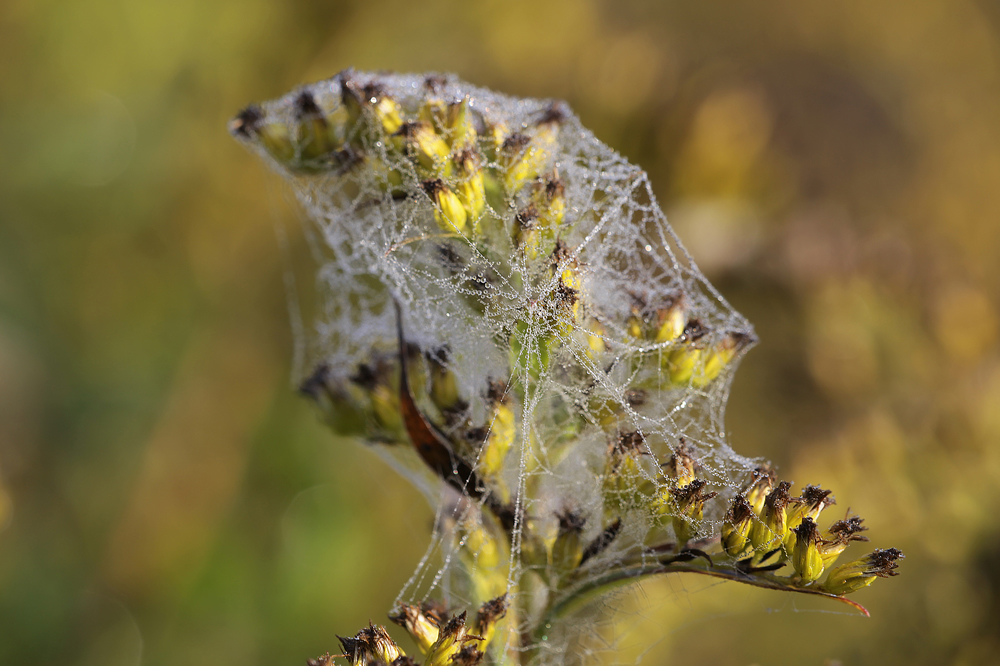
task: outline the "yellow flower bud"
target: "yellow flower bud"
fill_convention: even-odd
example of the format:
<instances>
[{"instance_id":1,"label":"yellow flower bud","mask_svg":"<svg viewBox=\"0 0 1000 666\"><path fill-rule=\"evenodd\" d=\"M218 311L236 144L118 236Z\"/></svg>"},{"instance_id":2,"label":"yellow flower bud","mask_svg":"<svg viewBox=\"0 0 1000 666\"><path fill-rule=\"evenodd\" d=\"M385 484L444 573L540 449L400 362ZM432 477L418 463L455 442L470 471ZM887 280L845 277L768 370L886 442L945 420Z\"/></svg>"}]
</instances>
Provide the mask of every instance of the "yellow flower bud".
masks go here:
<instances>
[{"instance_id":1,"label":"yellow flower bud","mask_svg":"<svg viewBox=\"0 0 1000 666\"><path fill-rule=\"evenodd\" d=\"M592 322L589 330L587 334L587 339L588 347L587 354L591 359L595 359L606 351L607 345L604 336L604 327L598 322Z\"/></svg>"},{"instance_id":2,"label":"yellow flower bud","mask_svg":"<svg viewBox=\"0 0 1000 666\"><path fill-rule=\"evenodd\" d=\"M427 98L421 105L418 111L418 117L420 121L430 124L436 131L441 132L444 130L448 107L446 103L439 97L434 95Z\"/></svg>"},{"instance_id":3,"label":"yellow flower bud","mask_svg":"<svg viewBox=\"0 0 1000 666\"><path fill-rule=\"evenodd\" d=\"M248 140L256 140L272 158L288 168L295 157L295 149L288 128L285 124L266 119L264 111L256 105L250 105L229 123L229 130L234 136Z\"/></svg>"},{"instance_id":4,"label":"yellow flower bud","mask_svg":"<svg viewBox=\"0 0 1000 666\"><path fill-rule=\"evenodd\" d=\"M462 150L474 147L476 143L477 135L472 119L472 115L469 109L469 100L467 96L461 101L453 103L448 106L443 132L447 139L448 145L455 150Z\"/></svg>"},{"instance_id":5,"label":"yellow flower bud","mask_svg":"<svg viewBox=\"0 0 1000 666\"><path fill-rule=\"evenodd\" d=\"M898 560L904 557L900 550L892 548L883 550L877 550L863 558L831 570L826 580L821 586L822 590L830 594L845 595L867 586L878 577L888 577L898 575L895 571Z\"/></svg>"},{"instance_id":6,"label":"yellow flower bud","mask_svg":"<svg viewBox=\"0 0 1000 666\"><path fill-rule=\"evenodd\" d=\"M430 397L433 402L445 415L463 411L468 404L461 400L458 390L457 380L454 374L448 367L449 359L449 350L446 344L431 353L427 354L427 358L430 372Z\"/></svg>"},{"instance_id":7,"label":"yellow flower bud","mask_svg":"<svg viewBox=\"0 0 1000 666\"><path fill-rule=\"evenodd\" d=\"M516 426L514 413L510 406L510 399L507 393L506 384L500 381L492 381L487 392L487 401L490 407L490 415L485 427L478 430L471 436L483 444L477 462L477 467L484 478L495 479L499 474L516 437Z\"/></svg>"},{"instance_id":8,"label":"yellow flower bud","mask_svg":"<svg viewBox=\"0 0 1000 666\"><path fill-rule=\"evenodd\" d=\"M677 550L682 550L696 531L703 517L703 511L705 502L717 496L718 492L704 492L707 482L696 478L688 485L681 487L670 488L669 492L673 507L672 522L677 540Z\"/></svg>"},{"instance_id":9,"label":"yellow flower bud","mask_svg":"<svg viewBox=\"0 0 1000 666\"><path fill-rule=\"evenodd\" d=\"M450 170L449 156L450 150L447 144L434 130L430 124L422 121L404 123L393 137L393 144L407 156L414 161L422 177L439 177L447 174Z\"/></svg>"},{"instance_id":10,"label":"yellow flower bud","mask_svg":"<svg viewBox=\"0 0 1000 666\"><path fill-rule=\"evenodd\" d=\"M740 559L748 555L750 551L749 533L752 525L756 519L751 506L744 496L737 494L734 498L721 529L721 539L724 550L734 559Z\"/></svg>"},{"instance_id":11,"label":"yellow flower bud","mask_svg":"<svg viewBox=\"0 0 1000 666\"><path fill-rule=\"evenodd\" d=\"M603 478L603 494L606 507L615 512L621 512L647 505L655 489L654 481L640 466L639 457L647 453L644 437L638 432L622 433L609 448L605 472Z\"/></svg>"},{"instance_id":12,"label":"yellow flower bud","mask_svg":"<svg viewBox=\"0 0 1000 666\"><path fill-rule=\"evenodd\" d=\"M373 105L374 114L381 124L383 129L388 136L398 131L402 124L399 105L392 99L383 94L377 87L374 92L370 92L369 102Z\"/></svg>"},{"instance_id":13,"label":"yellow flower bud","mask_svg":"<svg viewBox=\"0 0 1000 666\"><path fill-rule=\"evenodd\" d=\"M687 309L682 295L678 295L669 306L657 312L657 327L654 341L658 343L672 342L683 334L687 318Z\"/></svg>"},{"instance_id":14,"label":"yellow flower bud","mask_svg":"<svg viewBox=\"0 0 1000 666\"><path fill-rule=\"evenodd\" d=\"M674 350L665 355L666 367L671 382L676 385L682 385L690 382L703 357L705 351L702 345L702 339L708 334L708 330L697 320L690 320L686 326L680 338L678 338L679 346Z\"/></svg>"},{"instance_id":15,"label":"yellow flower bud","mask_svg":"<svg viewBox=\"0 0 1000 666\"><path fill-rule=\"evenodd\" d=\"M371 624L352 638L339 637L346 658L352 666L366 666L375 662L382 662L388 665L405 654L393 641L383 626Z\"/></svg>"},{"instance_id":16,"label":"yellow flower bud","mask_svg":"<svg viewBox=\"0 0 1000 666\"><path fill-rule=\"evenodd\" d=\"M562 105L554 104L545 113L528 134L517 132L506 137L500 148L498 158L504 177L504 184L509 194L516 192L526 183L534 179L543 172L555 149L561 123L565 120L566 110Z\"/></svg>"},{"instance_id":17,"label":"yellow flower bud","mask_svg":"<svg viewBox=\"0 0 1000 666\"><path fill-rule=\"evenodd\" d=\"M423 181L422 186L435 205L434 215L437 223L442 230L450 232L456 231L460 233L465 230L467 217L465 209L457 196L440 180Z\"/></svg>"},{"instance_id":18,"label":"yellow flower bud","mask_svg":"<svg viewBox=\"0 0 1000 666\"><path fill-rule=\"evenodd\" d=\"M301 160L314 160L339 148L334 132L312 94L308 91L303 91L296 97L294 105L295 115L298 125L298 133L299 155Z\"/></svg>"},{"instance_id":19,"label":"yellow flower bud","mask_svg":"<svg viewBox=\"0 0 1000 666\"><path fill-rule=\"evenodd\" d=\"M441 628L438 638L427 652L424 666L448 666L454 656L458 654L465 642L470 639L465 625L466 613L462 611L460 615L454 617Z\"/></svg>"},{"instance_id":20,"label":"yellow flower bud","mask_svg":"<svg viewBox=\"0 0 1000 666\"><path fill-rule=\"evenodd\" d=\"M393 135L399 130L402 125L401 110L397 102L385 94L381 86L374 82L362 86L352 78L350 72L345 72L341 77L341 97L343 105L347 111L348 125L357 132L357 123L366 113L374 120L377 131L386 137Z\"/></svg>"},{"instance_id":21,"label":"yellow flower bud","mask_svg":"<svg viewBox=\"0 0 1000 666\"><path fill-rule=\"evenodd\" d=\"M669 460L664 466L667 476L675 481L675 485L678 487L688 486L695 478L695 474L697 463L691 455L691 449L686 440L683 437L679 439L678 447L673 451Z\"/></svg>"},{"instance_id":22,"label":"yellow flower bud","mask_svg":"<svg viewBox=\"0 0 1000 666\"><path fill-rule=\"evenodd\" d=\"M764 501L773 488L775 480L775 476L773 470L767 465L758 467L753 471L751 479L746 489L744 489L743 493L754 512L759 516L763 508Z\"/></svg>"},{"instance_id":23,"label":"yellow flower bud","mask_svg":"<svg viewBox=\"0 0 1000 666\"><path fill-rule=\"evenodd\" d=\"M461 151L454 156L454 161L458 179L456 185L456 192L473 224L474 230L478 228L479 221L485 211L486 197L480 155L471 149Z\"/></svg>"},{"instance_id":24,"label":"yellow flower bud","mask_svg":"<svg viewBox=\"0 0 1000 666\"><path fill-rule=\"evenodd\" d=\"M559 228L564 218L566 206L565 197L565 187L556 170L549 176L536 180L534 184L531 199L537 210L539 223L550 235Z\"/></svg>"},{"instance_id":25,"label":"yellow flower bud","mask_svg":"<svg viewBox=\"0 0 1000 666\"><path fill-rule=\"evenodd\" d=\"M538 257L540 249L540 237L538 227L538 212L533 203L516 213L513 231L513 239L515 244L530 261Z\"/></svg>"},{"instance_id":26,"label":"yellow flower bud","mask_svg":"<svg viewBox=\"0 0 1000 666\"><path fill-rule=\"evenodd\" d=\"M406 629L422 653L426 653L437 639L440 631L441 619L436 613L428 613L415 605L407 604L401 604L397 612L389 616L390 620Z\"/></svg>"},{"instance_id":27,"label":"yellow flower bud","mask_svg":"<svg viewBox=\"0 0 1000 666\"><path fill-rule=\"evenodd\" d=\"M716 378L722 370L735 356L738 352L752 342L752 338L744 333L730 332L721 340L706 350L703 356L702 365L694 375L692 379L693 386L703 387Z\"/></svg>"},{"instance_id":28,"label":"yellow flower bud","mask_svg":"<svg viewBox=\"0 0 1000 666\"><path fill-rule=\"evenodd\" d=\"M811 518L814 522L818 519L824 508L837 503L830 490L825 490L815 485L808 485L803 488L801 496L792 500L788 508L788 519L790 528L797 526L800 521L806 517Z\"/></svg>"},{"instance_id":29,"label":"yellow flower bud","mask_svg":"<svg viewBox=\"0 0 1000 666\"><path fill-rule=\"evenodd\" d=\"M761 520L753 523L750 533L750 540L759 557L774 549L780 547L787 532L787 519L786 508L790 498L788 490L792 484L783 480L766 496L760 516Z\"/></svg>"},{"instance_id":30,"label":"yellow flower bud","mask_svg":"<svg viewBox=\"0 0 1000 666\"><path fill-rule=\"evenodd\" d=\"M643 336L643 321L638 314L634 314L629 317L626 323L626 331L629 336L634 339L641 339Z\"/></svg>"},{"instance_id":31,"label":"yellow flower bud","mask_svg":"<svg viewBox=\"0 0 1000 666\"><path fill-rule=\"evenodd\" d=\"M379 429L378 437L394 441L406 441L405 427L400 409L398 389L398 379L393 377L394 370L386 358L379 358L370 363L363 363L359 365L355 374L350 377L350 381L361 388L366 394L370 402L373 420Z\"/></svg>"},{"instance_id":32,"label":"yellow flower bud","mask_svg":"<svg viewBox=\"0 0 1000 666\"><path fill-rule=\"evenodd\" d=\"M493 535L492 523L486 522L479 512L471 512L456 525L455 537L460 545L459 553L468 569L475 572L472 577L473 591L476 598L490 599L504 592L507 582L506 567L501 565L507 557L506 542Z\"/></svg>"},{"instance_id":33,"label":"yellow flower bud","mask_svg":"<svg viewBox=\"0 0 1000 666\"><path fill-rule=\"evenodd\" d=\"M792 498L787 508L787 522L789 531L785 538L784 546L786 551L791 552L794 548L796 536L793 530L807 517L816 521L825 507L836 503L831 491L823 489L814 485L808 485L803 488L801 497Z\"/></svg>"},{"instance_id":34,"label":"yellow flower bud","mask_svg":"<svg viewBox=\"0 0 1000 666\"><path fill-rule=\"evenodd\" d=\"M808 585L815 581L822 575L824 568L822 557L818 548L819 534L816 524L810 517L806 516L797 527L790 531L794 536L794 544L791 550L791 556L792 564L802 583Z\"/></svg>"},{"instance_id":35,"label":"yellow flower bud","mask_svg":"<svg viewBox=\"0 0 1000 666\"><path fill-rule=\"evenodd\" d=\"M509 128L504 121L494 118L485 118L485 126L484 141L483 143L486 156L490 161L498 162L501 160L503 152L503 145L510 134Z\"/></svg>"}]
</instances>

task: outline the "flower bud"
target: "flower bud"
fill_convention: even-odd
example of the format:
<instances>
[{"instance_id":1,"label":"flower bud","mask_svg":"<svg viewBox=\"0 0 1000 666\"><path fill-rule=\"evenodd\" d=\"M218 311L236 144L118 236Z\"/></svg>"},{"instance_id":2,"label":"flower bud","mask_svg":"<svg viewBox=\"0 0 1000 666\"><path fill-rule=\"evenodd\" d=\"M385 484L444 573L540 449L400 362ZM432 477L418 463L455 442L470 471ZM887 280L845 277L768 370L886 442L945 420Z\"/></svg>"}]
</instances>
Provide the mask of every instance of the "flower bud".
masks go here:
<instances>
[{"instance_id":1,"label":"flower bud","mask_svg":"<svg viewBox=\"0 0 1000 666\"><path fill-rule=\"evenodd\" d=\"M422 186L435 205L434 216L436 221L441 229L447 232L463 232L466 226L467 214L459 198L439 179L423 181Z\"/></svg>"},{"instance_id":2,"label":"flower bud","mask_svg":"<svg viewBox=\"0 0 1000 666\"><path fill-rule=\"evenodd\" d=\"M460 101L450 104L447 108L444 126L442 133L446 136L448 145L454 150L465 150L475 146L477 135L469 108L469 98L467 97Z\"/></svg>"},{"instance_id":3,"label":"flower bud","mask_svg":"<svg viewBox=\"0 0 1000 666\"><path fill-rule=\"evenodd\" d=\"M396 133L403 124L398 103L386 94L380 85L373 82L363 86L353 79L349 72L341 75L341 94L342 102L348 113L348 124L354 126L361 117L368 113L375 122L378 130L385 136L390 136Z\"/></svg>"},{"instance_id":4,"label":"flower bud","mask_svg":"<svg viewBox=\"0 0 1000 666\"><path fill-rule=\"evenodd\" d=\"M426 654L438 637L440 630L440 616L433 613L429 614L417 606L409 604L401 604L397 612L389 616L390 620L406 629L422 652Z\"/></svg>"},{"instance_id":5,"label":"flower bud","mask_svg":"<svg viewBox=\"0 0 1000 666\"><path fill-rule=\"evenodd\" d=\"M676 349L665 355L666 367L671 382L676 385L682 385L690 382L705 352L701 340L707 335L708 331L698 320L690 320L686 326L682 335L679 339L680 346Z\"/></svg>"},{"instance_id":6,"label":"flower bud","mask_svg":"<svg viewBox=\"0 0 1000 666\"><path fill-rule=\"evenodd\" d=\"M643 334L642 320L638 315L634 314L626 321L626 331L631 338L637 339L641 339Z\"/></svg>"},{"instance_id":7,"label":"flower bud","mask_svg":"<svg viewBox=\"0 0 1000 666\"><path fill-rule=\"evenodd\" d=\"M475 626L475 630L477 635L481 636L483 640L482 645L485 646L490 644L495 634L497 624L501 619L505 617L509 604L507 595L504 594L482 604L478 611Z\"/></svg>"},{"instance_id":8,"label":"flower bud","mask_svg":"<svg viewBox=\"0 0 1000 666\"><path fill-rule=\"evenodd\" d=\"M641 506L647 506L655 487L652 478L640 466L639 457L647 453L644 436L636 431L619 435L609 449L605 472L603 476L604 497L606 508L615 513L619 513ZM664 517L669 515L668 504L664 503L663 511L659 512ZM654 508L654 516L658 512Z\"/></svg>"},{"instance_id":9,"label":"flower bud","mask_svg":"<svg viewBox=\"0 0 1000 666\"><path fill-rule=\"evenodd\" d=\"M551 563L556 576L563 577L577 568L582 558L583 552L582 534L587 520L581 514L568 509L562 513L558 515L559 529L551 551Z\"/></svg>"},{"instance_id":10,"label":"flower bud","mask_svg":"<svg viewBox=\"0 0 1000 666\"><path fill-rule=\"evenodd\" d=\"M765 465L756 468L752 473L752 477L747 487L743 493L754 512L759 516L762 510L765 499L774 487L775 477L773 470L769 466Z\"/></svg>"},{"instance_id":11,"label":"flower bud","mask_svg":"<svg viewBox=\"0 0 1000 666\"><path fill-rule=\"evenodd\" d=\"M790 482L782 481L769 493L764 501L760 515L761 521L754 521L750 534L750 540L754 548L760 556L780 546L787 532L787 520L786 507L790 500L788 489L792 486Z\"/></svg>"},{"instance_id":12,"label":"flower bud","mask_svg":"<svg viewBox=\"0 0 1000 666\"><path fill-rule=\"evenodd\" d=\"M536 259L539 255L541 241L539 232L538 211L534 204L529 204L528 206L518 211L515 215L513 230L513 240L518 249L530 260Z\"/></svg>"},{"instance_id":13,"label":"flower bud","mask_svg":"<svg viewBox=\"0 0 1000 666\"><path fill-rule=\"evenodd\" d=\"M430 372L430 396L433 403L446 415L464 410L468 406L460 397L455 374L448 368L449 358L449 349L446 345L439 348L432 353L427 354L427 358Z\"/></svg>"},{"instance_id":14,"label":"flower bud","mask_svg":"<svg viewBox=\"0 0 1000 666\"><path fill-rule=\"evenodd\" d=\"M355 374L349 380L366 392L370 402L373 419L382 433L394 441L406 441L406 432L401 411L397 386L399 381L392 377L393 369L386 359L380 358L371 363L363 363L359 365Z\"/></svg>"},{"instance_id":15,"label":"flower bud","mask_svg":"<svg viewBox=\"0 0 1000 666\"><path fill-rule=\"evenodd\" d=\"M506 137L499 149L498 159L503 175L503 182L508 194L514 194L526 183L536 178L542 173L550 159L555 148L560 126L565 117L565 112L561 106L553 105L536 124L530 134L516 132Z\"/></svg>"},{"instance_id":16,"label":"flower bud","mask_svg":"<svg viewBox=\"0 0 1000 666\"><path fill-rule=\"evenodd\" d=\"M696 531L699 524L703 518L704 502L717 496L718 492L704 492L707 481L696 479L687 485L682 487L669 488L669 492L673 510L672 522L677 540L677 551L682 550Z\"/></svg>"},{"instance_id":17,"label":"flower bud","mask_svg":"<svg viewBox=\"0 0 1000 666\"><path fill-rule=\"evenodd\" d=\"M287 125L271 120L266 120L264 111L256 105L251 105L242 111L229 125L229 130L234 136L257 141L271 157L284 166L290 167L295 157L295 149Z\"/></svg>"},{"instance_id":18,"label":"flower bud","mask_svg":"<svg viewBox=\"0 0 1000 666\"><path fill-rule=\"evenodd\" d=\"M466 613L462 611L460 615L454 617L441 628L438 638L427 652L424 666L448 666L453 657L457 655L468 640L476 640L469 636L465 625Z\"/></svg>"},{"instance_id":19,"label":"flower bud","mask_svg":"<svg viewBox=\"0 0 1000 666\"><path fill-rule=\"evenodd\" d=\"M361 388L344 378L335 376L331 367L325 363L321 363L307 379L303 381L299 388L300 392L312 398L319 407L327 423L335 433L344 436L363 436L368 434L367 399Z\"/></svg>"},{"instance_id":20,"label":"flower bud","mask_svg":"<svg viewBox=\"0 0 1000 666\"><path fill-rule=\"evenodd\" d=\"M450 149L446 142L436 133L430 124L422 121L403 123L399 130L393 137L393 144L415 163L420 174L424 177L439 177L446 174L450 169L449 159Z\"/></svg>"},{"instance_id":21,"label":"flower bud","mask_svg":"<svg viewBox=\"0 0 1000 666\"><path fill-rule=\"evenodd\" d=\"M605 330L603 326L600 322L594 321L590 323L587 335L587 343L588 347L587 352L588 356L592 359L597 358L607 350L607 344L604 338L605 334Z\"/></svg>"},{"instance_id":22,"label":"flower bud","mask_svg":"<svg viewBox=\"0 0 1000 666\"><path fill-rule=\"evenodd\" d=\"M465 149L456 154L453 159L455 164L458 179L455 186L457 195L465 208L468 216L472 220L475 230L485 210L486 201L485 190L480 157L473 149Z\"/></svg>"},{"instance_id":23,"label":"flower bud","mask_svg":"<svg viewBox=\"0 0 1000 666\"><path fill-rule=\"evenodd\" d=\"M447 114L448 110L448 106L441 97L436 94L436 88L431 88L432 93L420 106L418 110L418 119L431 125L439 133L444 131Z\"/></svg>"},{"instance_id":24,"label":"flower bud","mask_svg":"<svg viewBox=\"0 0 1000 666\"><path fill-rule=\"evenodd\" d=\"M687 319L685 303L682 295L678 295L669 306L657 311L657 323L654 341L658 343L670 342L681 336L684 330Z\"/></svg>"},{"instance_id":25,"label":"flower bud","mask_svg":"<svg viewBox=\"0 0 1000 666\"><path fill-rule=\"evenodd\" d=\"M741 332L730 332L721 340L710 347L704 352L701 366L694 375L692 381L693 385L700 388L705 386L719 375L722 370L735 356L738 352L752 342L753 338Z\"/></svg>"},{"instance_id":26,"label":"flower bud","mask_svg":"<svg viewBox=\"0 0 1000 666\"><path fill-rule=\"evenodd\" d=\"M734 498L721 529L721 542L726 553L735 559L740 559L749 554L750 547L749 534L751 527L756 519L751 506L743 495L737 494Z\"/></svg>"},{"instance_id":27,"label":"flower bud","mask_svg":"<svg viewBox=\"0 0 1000 666\"><path fill-rule=\"evenodd\" d=\"M536 180L533 186L531 200L538 212L539 224L550 234L556 231L563 222L566 207L565 196L565 185L558 175L558 170L547 176Z\"/></svg>"},{"instance_id":28,"label":"flower bud","mask_svg":"<svg viewBox=\"0 0 1000 666\"><path fill-rule=\"evenodd\" d=\"M791 550L791 558L793 567L803 583L808 585L818 579L823 572L824 568L821 554L818 548L819 534L816 524L810 517L806 516L796 528L790 532L794 535L794 545Z\"/></svg>"},{"instance_id":29,"label":"flower bud","mask_svg":"<svg viewBox=\"0 0 1000 666\"><path fill-rule=\"evenodd\" d=\"M340 143L336 139L335 132L317 104L313 95L308 91L302 91L295 100L294 107L296 120L298 124L298 139L300 160L312 160L330 153L339 147Z\"/></svg>"},{"instance_id":30,"label":"flower bud","mask_svg":"<svg viewBox=\"0 0 1000 666\"><path fill-rule=\"evenodd\" d=\"M882 550L876 550L863 558L836 568L830 571L829 575L820 588L826 593L838 595L845 595L867 586L878 577L886 577L898 575L895 571L898 560L904 557L900 550L893 548Z\"/></svg>"},{"instance_id":31,"label":"flower bud","mask_svg":"<svg viewBox=\"0 0 1000 666\"><path fill-rule=\"evenodd\" d=\"M517 132L506 137L501 146L498 157L503 174L504 184L509 195L515 193L526 183L536 178L545 168L551 157L557 142L560 126L567 116L565 106L556 102L549 107L528 134Z\"/></svg>"},{"instance_id":32,"label":"flower bud","mask_svg":"<svg viewBox=\"0 0 1000 666\"><path fill-rule=\"evenodd\" d=\"M808 485L803 488L801 496L793 499L789 506L788 517L790 527L795 527L804 517L809 517L814 521L818 520L819 516L826 507L836 504L836 499L832 495L832 491L823 489L815 485Z\"/></svg>"},{"instance_id":33,"label":"flower bud","mask_svg":"<svg viewBox=\"0 0 1000 666\"><path fill-rule=\"evenodd\" d=\"M405 656L403 652L393 641L383 626L370 624L368 628L363 629L354 638L339 637L346 658L352 666L366 666L378 661L391 665L398 657Z\"/></svg>"},{"instance_id":34,"label":"flower bud","mask_svg":"<svg viewBox=\"0 0 1000 666\"><path fill-rule=\"evenodd\" d=\"M802 496L791 499L787 509L787 518L788 532L785 538L784 544L786 552L792 552L795 545L795 537L794 529L807 517L815 522L825 507L836 503L831 491L823 489L814 485L808 485L803 488Z\"/></svg>"},{"instance_id":35,"label":"flower bud","mask_svg":"<svg viewBox=\"0 0 1000 666\"><path fill-rule=\"evenodd\" d=\"M501 566L507 555L505 542L494 535L491 525L482 518L477 511L472 513L459 522L455 529L455 535L459 548L459 553L468 569L476 573L472 577L475 598L492 598L505 591L507 583L506 569Z\"/></svg>"},{"instance_id":36,"label":"flower bud","mask_svg":"<svg viewBox=\"0 0 1000 666\"><path fill-rule=\"evenodd\" d=\"M668 477L674 480L677 487L681 487L686 486L695 480L696 462L691 455L691 450L686 440L682 436L679 440L677 448L673 451L669 460L663 467Z\"/></svg>"},{"instance_id":37,"label":"flower bud","mask_svg":"<svg viewBox=\"0 0 1000 666\"><path fill-rule=\"evenodd\" d=\"M501 381L491 381L487 395L490 416L485 427L477 429L469 435L481 445L477 466L483 478L490 479L496 478L499 473L516 437L515 415L511 408L506 384Z\"/></svg>"},{"instance_id":38,"label":"flower bud","mask_svg":"<svg viewBox=\"0 0 1000 666\"><path fill-rule=\"evenodd\" d=\"M825 567L829 568L850 543L856 541L867 542L868 538L858 533L868 529L862 525L864 519L855 516L834 523L824 534L819 546L820 551Z\"/></svg>"}]
</instances>

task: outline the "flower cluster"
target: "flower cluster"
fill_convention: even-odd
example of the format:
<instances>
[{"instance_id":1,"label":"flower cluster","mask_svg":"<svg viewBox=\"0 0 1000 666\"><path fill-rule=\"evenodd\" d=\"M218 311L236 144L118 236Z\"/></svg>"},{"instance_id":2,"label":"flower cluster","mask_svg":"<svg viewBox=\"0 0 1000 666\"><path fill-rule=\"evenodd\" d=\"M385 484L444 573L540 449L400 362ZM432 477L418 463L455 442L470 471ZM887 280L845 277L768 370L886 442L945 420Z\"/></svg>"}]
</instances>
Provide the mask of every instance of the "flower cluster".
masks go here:
<instances>
[{"instance_id":1,"label":"flower cluster","mask_svg":"<svg viewBox=\"0 0 1000 666\"><path fill-rule=\"evenodd\" d=\"M829 491L806 485L798 498L768 470L736 455L725 441L722 414L733 367L755 340L752 328L704 279L672 233L652 195L647 176L595 139L561 102L511 99L441 76L407 77L346 72L274 102L248 107L231 122L230 130L289 179L320 231L329 259L319 272L330 302L318 326L318 358L302 385L336 433L365 440L381 450L443 506L434 536L445 566L419 604L400 604L391 618L409 631L428 666L533 660L560 653L553 639L559 621L620 584L671 571L699 573L770 588L839 598L893 572L901 553L890 548L840 567L834 562L852 541L864 541L861 518L848 517L821 531L816 520L833 499ZM349 663L411 664L382 628L373 625L341 644ZM436 584L456 561L463 565L448 589L481 606L474 623L425 600L447 593Z\"/></svg>"}]
</instances>

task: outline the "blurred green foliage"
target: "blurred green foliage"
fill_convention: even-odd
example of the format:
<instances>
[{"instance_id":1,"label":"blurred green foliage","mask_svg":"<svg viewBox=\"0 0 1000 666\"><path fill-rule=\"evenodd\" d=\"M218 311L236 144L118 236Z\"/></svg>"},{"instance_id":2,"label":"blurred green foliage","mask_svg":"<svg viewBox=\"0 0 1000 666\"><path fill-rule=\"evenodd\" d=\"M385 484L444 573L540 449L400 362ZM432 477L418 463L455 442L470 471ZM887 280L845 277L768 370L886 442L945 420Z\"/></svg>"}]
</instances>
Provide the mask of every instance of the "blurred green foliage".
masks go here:
<instances>
[{"instance_id":1,"label":"blurred green foliage","mask_svg":"<svg viewBox=\"0 0 1000 666\"><path fill-rule=\"evenodd\" d=\"M763 591L664 578L621 615L618 660L658 663L1000 664L1000 353L1000 9L986 0L807 3L767 0L697 3L674 1L343 2L10 0L0 12L0 526L0 664L300 664L387 610L424 549L432 515L415 492L369 452L328 436L288 382L293 346L285 281L309 281L307 248L288 192L225 134L226 120L243 106L345 68L452 71L468 81L515 95L565 98L597 136L648 170L671 222L709 277L756 326L762 340L737 373L727 419L737 451L773 460L785 478L834 488L871 525L876 547L898 546L907 554L901 574L855 596L873 612L869 621Z\"/></svg>"}]
</instances>

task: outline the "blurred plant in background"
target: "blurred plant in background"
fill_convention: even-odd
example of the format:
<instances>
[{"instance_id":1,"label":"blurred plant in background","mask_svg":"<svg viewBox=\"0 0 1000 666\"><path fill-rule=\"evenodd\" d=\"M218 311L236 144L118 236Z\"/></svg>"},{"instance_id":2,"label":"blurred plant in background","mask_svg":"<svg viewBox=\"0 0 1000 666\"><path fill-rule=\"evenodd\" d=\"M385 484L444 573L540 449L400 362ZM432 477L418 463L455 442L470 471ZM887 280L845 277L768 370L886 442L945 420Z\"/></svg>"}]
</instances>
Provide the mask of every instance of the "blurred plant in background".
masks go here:
<instances>
[{"instance_id":1,"label":"blurred plant in background","mask_svg":"<svg viewBox=\"0 0 1000 666\"><path fill-rule=\"evenodd\" d=\"M422 550L434 518L417 496L363 449L334 444L280 380L289 375L286 277L309 313L309 247L293 224L277 230L286 255L275 251L275 223L297 218L282 191L220 131L235 107L344 68L444 71L517 96L564 98L594 134L645 170L671 224L712 283L753 323L761 340L735 376L725 422L740 453L772 460L785 478L837 488L880 537L906 553L906 585L874 585L855 594L873 618L813 613L804 598L739 586L650 581L633 601L624 598L618 661L718 663L991 663L1000 650L994 628L1000 623L1000 469L999 256L1000 246L998 24L995 6L975 0L804 5L777 0L714 3L634 2L288 2L134 3L85 0L77 3L10 2L0 10L0 486L4 530L0 532L0 663L296 663L329 649L337 628L365 626L374 609L389 608ZM646 653L643 637L663 626L683 626ZM783 614L781 639L766 640L775 603Z\"/></svg>"}]
</instances>

